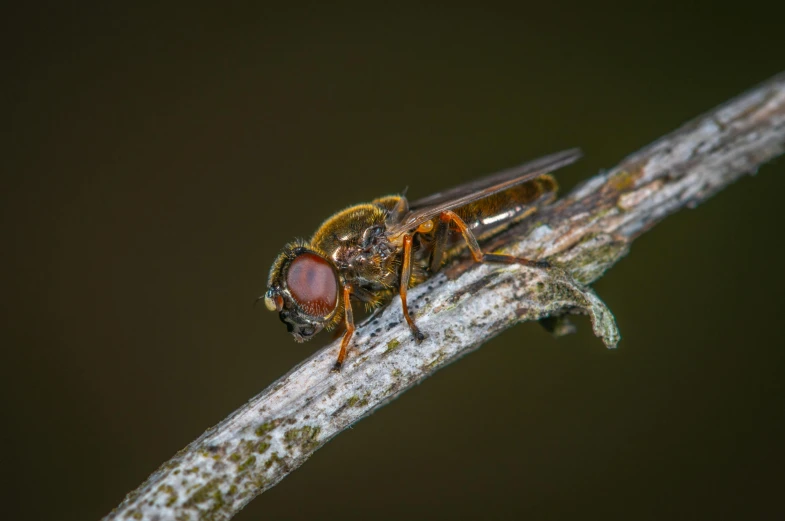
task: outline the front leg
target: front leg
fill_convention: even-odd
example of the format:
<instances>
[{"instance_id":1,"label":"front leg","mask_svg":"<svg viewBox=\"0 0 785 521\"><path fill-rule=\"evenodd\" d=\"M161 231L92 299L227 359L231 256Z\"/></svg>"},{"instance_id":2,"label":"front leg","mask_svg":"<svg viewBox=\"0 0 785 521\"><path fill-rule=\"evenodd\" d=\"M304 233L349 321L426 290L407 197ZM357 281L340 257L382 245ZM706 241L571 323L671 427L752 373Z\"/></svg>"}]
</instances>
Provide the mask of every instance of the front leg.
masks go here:
<instances>
[{"instance_id":1,"label":"front leg","mask_svg":"<svg viewBox=\"0 0 785 521\"><path fill-rule=\"evenodd\" d=\"M332 371L339 372L345 359L348 345L352 337L355 330L353 315L350 298L353 289L350 284L346 284L343 289L344 307L344 313L346 330L343 336L339 353L337 360L333 366Z\"/></svg>"}]
</instances>

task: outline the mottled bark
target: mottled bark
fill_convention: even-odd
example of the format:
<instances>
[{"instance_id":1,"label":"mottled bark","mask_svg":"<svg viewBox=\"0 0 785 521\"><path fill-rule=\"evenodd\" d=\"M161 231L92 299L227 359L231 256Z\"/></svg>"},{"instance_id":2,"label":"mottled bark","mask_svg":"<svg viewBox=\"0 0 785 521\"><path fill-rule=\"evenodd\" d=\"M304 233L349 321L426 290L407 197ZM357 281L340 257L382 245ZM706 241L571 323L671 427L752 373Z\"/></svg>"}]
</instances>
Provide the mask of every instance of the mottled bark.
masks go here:
<instances>
[{"instance_id":1,"label":"mottled bark","mask_svg":"<svg viewBox=\"0 0 785 521\"><path fill-rule=\"evenodd\" d=\"M504 246L509 252L528 257L547 258L563 267L549 272L515 265L482 265L453 267L410 291L409 300L419 325L428 336L420 345L414 344L397 299L358 328L353 341L354 349L340 374L330 372L339 346L334 342L305 361L166 462L104 519L166 520L229 519L255 496L275 485L328 440L449 363L475 349L506 328L523 321L550 318L544 323L558 333L571 329L559 317L571 313L589 313L595 333L611 348L620 339L612 314L586 285L597 279L628 251L631 241L672 212L694 206L785 150L785 74L781 74L747 93L706 114L623 160L616 168L592 178L534 218L496 240L493 247Z\"/></svg>"}]
</instances>

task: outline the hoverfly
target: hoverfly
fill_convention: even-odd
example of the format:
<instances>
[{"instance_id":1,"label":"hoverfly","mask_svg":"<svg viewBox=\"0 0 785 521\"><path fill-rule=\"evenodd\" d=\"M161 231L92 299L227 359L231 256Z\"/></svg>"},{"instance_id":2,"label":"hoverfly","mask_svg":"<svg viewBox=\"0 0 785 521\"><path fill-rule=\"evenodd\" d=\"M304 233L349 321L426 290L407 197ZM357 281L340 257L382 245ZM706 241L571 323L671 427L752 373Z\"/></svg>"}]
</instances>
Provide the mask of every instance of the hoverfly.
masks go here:
<instances>
[{"instance_id":1,"label":"hoverfly","mask_svg":"<svg viewBox=\"0 0 785 521\"><path fill-rule=\"evenodd\" d=\"M352 309L352 300L363 302L370 310L399 292L404 317L417 342L425 338L407 309L407 289L425 280L439 270L445 262L468 249L475 262L517 263L536 268L549 268L547 262L482 251L479 244L526 217L555 198L557 183L549 173L576 161L582 155L578 149L572 149L553 154L410 203L403 195L386 196L342 210L325 221L309 241L299 240L285 246L270 270L267 291L263 297L267 308L277 313L297 342L307 341L324 328L331 329L345 321L345 331L334 370L340 370L355 328Z\"/></svg>"}]
</instances>

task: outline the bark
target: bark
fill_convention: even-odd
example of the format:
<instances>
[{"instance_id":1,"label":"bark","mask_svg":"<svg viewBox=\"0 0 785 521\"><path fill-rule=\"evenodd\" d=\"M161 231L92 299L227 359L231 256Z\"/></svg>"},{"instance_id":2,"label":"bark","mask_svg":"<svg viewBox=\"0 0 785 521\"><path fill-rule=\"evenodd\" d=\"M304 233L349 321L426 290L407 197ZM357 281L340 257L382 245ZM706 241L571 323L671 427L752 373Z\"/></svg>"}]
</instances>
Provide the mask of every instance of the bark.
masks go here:
<instances>
[{"instance_id":1,"label":"bark","mask_svg":"<svg viewBox=\"0 0 785 521\"><path fill-rule=\"evenodd\" d=\"M610 348L620 340L612 313L588 287L627 252L633 240L668 215L684 207L693 207L745 174L754 174L760 165L785 151L785 72L691 122L623 160L617 167L590 179L526 223L500 237L491 245L521 256L548 259L562 267L548 271L513 265L461 265L450 268L409 292L409 303L419 325L428 338L416 345L403 318L398 298L357 328L349 356L341 373L330 373L340 342L335 342L313 355L163 464L104 519L190 520L230 518L253 498L276 484L331 438L451 362L472 351L503 330L521 321L540 320L557 334L571 331L564 317L572 312L589 314L595 334Z\"/></svg>"}]
</instances>

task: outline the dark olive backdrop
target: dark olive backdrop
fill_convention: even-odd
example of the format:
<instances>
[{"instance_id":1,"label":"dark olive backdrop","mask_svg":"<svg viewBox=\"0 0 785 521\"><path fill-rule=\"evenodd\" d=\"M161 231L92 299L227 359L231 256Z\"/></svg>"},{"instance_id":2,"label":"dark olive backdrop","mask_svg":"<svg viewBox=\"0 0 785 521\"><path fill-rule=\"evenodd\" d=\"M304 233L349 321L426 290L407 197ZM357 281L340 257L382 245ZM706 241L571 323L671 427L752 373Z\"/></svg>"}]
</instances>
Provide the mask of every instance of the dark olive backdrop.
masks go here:
<instances>
[{"instance_id":1,"label":"dark olive backdrop","mask_svg":"<svg viewBox=\"0 0 785 521\"><path fill-rule=\"evenodd\" d=\"M581 145L587 158L559 176L564 190L708 109L785 68L782 7L775 2L691 3L672 1L483 7L263 9L257 5L203 8L55 7L4 15L3 73L4 111L2 206L3 467L5 519L98 520L169 457L330 339L296 345L274 315L251 303L265 288L268 267L280 247L295 236L308 236L333 210L406 187L414 197L562 148ZM608 352L582 319L578 335L556 340L532 323L515 327L329 443L299 470L252 503L237 519L456 519L516 517L535 519L758 519L784 516L785 359L780 327L785 293L781 241L785 161L780 159L696 209L674 215L634 244L632 251L595 288L615 312L624 337L617 351Z\"/></svg>"}]
</instances>

